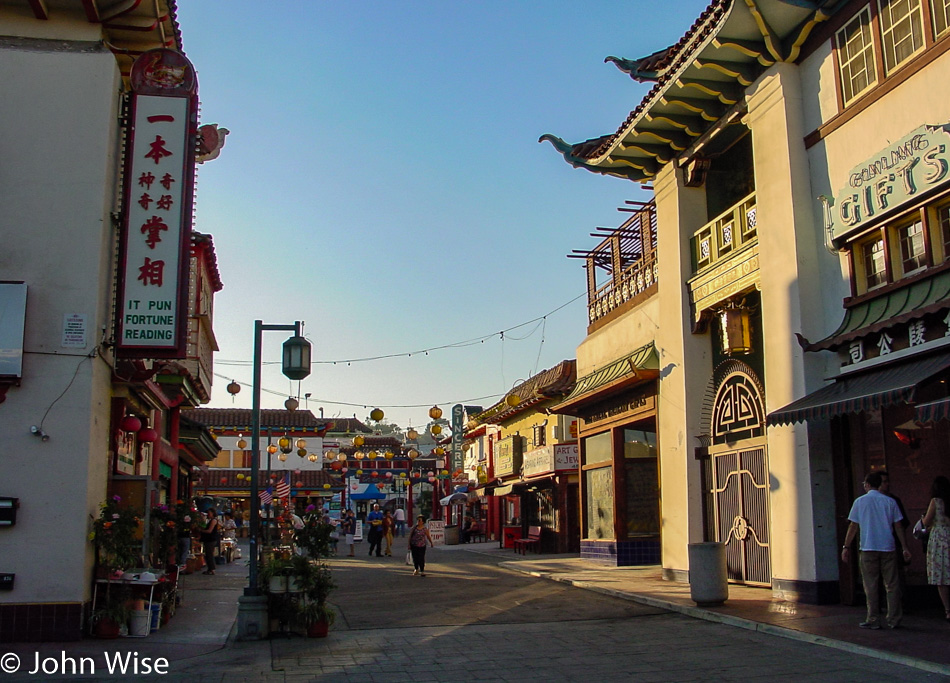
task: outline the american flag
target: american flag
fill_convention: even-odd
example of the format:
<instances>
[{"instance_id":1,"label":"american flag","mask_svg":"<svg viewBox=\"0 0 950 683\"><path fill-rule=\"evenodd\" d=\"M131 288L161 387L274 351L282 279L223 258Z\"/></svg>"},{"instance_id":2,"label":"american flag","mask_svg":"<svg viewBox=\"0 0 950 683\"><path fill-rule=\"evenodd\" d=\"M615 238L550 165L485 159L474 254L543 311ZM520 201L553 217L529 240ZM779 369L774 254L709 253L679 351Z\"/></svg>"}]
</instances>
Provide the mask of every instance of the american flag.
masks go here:
<instances>
[{"instance_id":1,"label":"american flag","mask_svg":"<svg viewBox=\"0 0 950 683\"><path fill-rule=\"evenodd\" d=\"M290 496L291 488L289 481L289 472L284 475L284 477L276 484L275 493L278 498L286 498Z\"/></svg>"},{"instance_id":2,"label":"american flag","mask_svg":"<svg viewBox=\"0 0 950 683\"><path fill-rule=\"evenodd\" d=\"M273 497L272 491L270 487L260 491L259 495L260 501L262 505L268 505L272 503Z\"/></svg>"}]
</instances>

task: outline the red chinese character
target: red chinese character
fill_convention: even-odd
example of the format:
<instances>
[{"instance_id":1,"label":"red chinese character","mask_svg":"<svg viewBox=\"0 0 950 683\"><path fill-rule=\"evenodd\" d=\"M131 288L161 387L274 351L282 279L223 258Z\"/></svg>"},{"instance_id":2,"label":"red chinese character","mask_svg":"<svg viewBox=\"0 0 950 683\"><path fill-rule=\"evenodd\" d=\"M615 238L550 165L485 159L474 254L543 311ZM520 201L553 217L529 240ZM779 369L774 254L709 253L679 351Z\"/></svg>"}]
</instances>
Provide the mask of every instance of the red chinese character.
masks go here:
<instances>
[{"instance_id":1,"label":"red chinese character","mask_svg":"<svg viewBox=\"0 0 950 683\"><path fill-rule=\"evenodd\" d=\"M138 202L143 209L148 210L150 204L153 200L148 193L143 193L138 201Z\"/></svg>"},{"instance_id":2,"label":"red chinese character","mask_svg":"<svg viewBox=\"0 0 950 683\"><path fill-rule=\"evenodd\" d=\"M171 209L173 204L173 197L170 195L162 195L157 201L156 205L158 209L167 211Z\"/></svg>"},{"instance_id":3,"label":"red chinese character","mask_svg":"<svg viewBox=\"0 0 950 683\"><path fill-rule=\"evenodd\" d=\"M140 276L136 279L141 280L144 286L152 285L163 286L163 273L165 262L160 260L152 261L146 257L143 266L140 267Z\"/></svg>"},{"instance_id":4,"label":"red chinese character","mask_svg":"<svg viewBox=\"0 0 950 683\"><path fill-rule=\"evenodd\" d=\"M147 234L146 243L153 250L156 244L161 241L161 237L160 232L169 230L167 226L160 217L154 216L141 226L141 233Z\"/></svg>"},{"instance_id":5,"label":"red chinese character","mask_svg":"<svg viewBox=\"0 0 950 683\"><path fill-rule=\"evenodd\" d=\"M160 163L161 159L172 155L172 152L169 151L164 147L165 143L164 139L160 135L156 135L156 138L154 142L150 143L150 151L144 155L147 158L152 158L156 164Z\"/></svg>"},{"instance_id":6,"label":"red chinese character","mask_svg":"<svg viewBox=\"0 0 950 683\"><path fill-rule=\"evenodd\" d=\"M170 190L171 184L176 181L170 174L166 173L163 177L160 182L166 191Z\"/></svg>"},{"instance_id":7,"label":"red chinese character","mask_svg":"<svg viewBox=\"0 0 950 683\"><path fill-rule=\"evenodd\" d=\"M151 185L155 180L155 176L149 172L141 174L138 182L139 186L144 186L148 189L150 189Z\"/></svg>"}]
</instances>

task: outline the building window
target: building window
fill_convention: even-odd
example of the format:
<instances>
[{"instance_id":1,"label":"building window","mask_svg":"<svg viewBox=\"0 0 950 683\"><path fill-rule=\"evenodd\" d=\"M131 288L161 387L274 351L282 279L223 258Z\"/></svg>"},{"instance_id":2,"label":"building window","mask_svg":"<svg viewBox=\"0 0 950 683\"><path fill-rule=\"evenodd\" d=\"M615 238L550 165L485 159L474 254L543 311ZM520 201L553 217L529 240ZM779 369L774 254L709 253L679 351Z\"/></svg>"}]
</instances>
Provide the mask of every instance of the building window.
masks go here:
<instances>
[{"instance_id":1,"label":"building window","mask_svg":"<svg viewBox=\"0 0 950 683\"><path fill-rule=\"evenodd\" d=\"M865 278L865 290L869 291L886 283L887 282L885 253L884 246L884 240L879 237L870 241L864 243L861 247Z\"/></svg>"},{"instance_id":2,"label":"building window","mask_svg":"<svg viewBox=\"0 0 950 683\"><path fill-rule=\"evenodd\" d=\"M879 0L880 22L883 41L885 68L886 75L890 75L894 70L924 47L922 9L919 0Z\"/></svg>"},{"instance_id":3,"label":"building window","mask_svg":"<svg viewBox=\"0 0 950 683\"><path fill-rule=\"evenodd\" d=\"M542 447L546 445L546 429L545 425L535 425L533 428L533 438L535 447L538 448Z\"/></svg>"},{"instance_id":4,"label":"building window","mask_svg":"<svg viewBox=\"0 0 950 683\"><path fill-rule=\"evenodd\" d=\"M943 248L941 260L945 261L950 259L950 205L945 205L937 209L936 215L940 233L940 242Z\"/></svg>"},{"instance_id":5,"label":"building window","mask_svg":"<svg viewBox=\"0 0 950 683\"><path fill-rule=\"evenodd\" d=\"M939 37L946 33L950 27L950 0L931 0L931 12L933 21L933 25L935 37Z\"/></svg>"},{"instance_id":6,"label":"building window","mask_svg":"<svg viewBox=\"0 0 950 683\"><path fill-rule=\"evenodd\" d=\"M847 105L876 83L871 23L870 8L866 7L838 31L837 38L840 74L843 93L844 104Z\"/></svg>"},{"instance_id":7,"label":"building window","mask_svg":"<svg viewBox=\"0 0 950 683\"><path fill-rule=\"evenodd\" d=\"M922 221L918 220L896 228L897 237L900 248L901 270L901 276L906 277L927 266L927 259Z\"/></svg>"}]
</instances>

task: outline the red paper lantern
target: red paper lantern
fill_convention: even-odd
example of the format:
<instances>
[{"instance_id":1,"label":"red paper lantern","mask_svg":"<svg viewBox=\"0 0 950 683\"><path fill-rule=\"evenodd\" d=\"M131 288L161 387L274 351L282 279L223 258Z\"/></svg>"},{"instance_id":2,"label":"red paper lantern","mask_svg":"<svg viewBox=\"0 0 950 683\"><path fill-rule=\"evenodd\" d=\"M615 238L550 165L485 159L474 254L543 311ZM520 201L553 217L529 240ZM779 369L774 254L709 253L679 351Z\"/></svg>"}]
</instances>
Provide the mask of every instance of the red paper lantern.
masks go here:
<instances>
[{"instance_id":1,"label":"red paper lantern","mask_svg":"<svg viewBox=\"0 0 950 683\"><path fill-rule=\"evenodd\" d=\"M137 417L133 415L128 415L123 417L120 423L120 430L127 432L138 432L142 426L141 420Z\"/></svg>"},{"instance_id":2,"label":"red paper lantern","mask_svg":"<svg viewBox=\"0 0 950 683\"><path fill-rule=\"evenodd\" d=\"M223 485L227 483L227 478L225 477L221 477L220 482Z\"/></svg>"},{"instance_id":3,"label":"red paper lantern","mask_svg":"<svg viewBox=\"0 0 950 683\"><path fill-rule=\"evenodd\" d=\"M378 472L374 470L375 471L371 472L371 476L374 478L376 478L380 475L379 474Z\"/></svg>"},{"instance_id":4,"label":"red paper lantern","mask_svg":"<svg viewBox=\"0 0 950 683\"><path fill-rule=\"evenodd\" d=\"M297 481L295 481L295 487L299 489L300 488L302 488L303 484L303 482L299 480Z\"/></svg>"},{"instance_id":5,"label":"red paper lantern","mask_svg":"<svg viewBox=\"0 0 950 683\"><path fill-rule=\"evenodd\" d=\"M141 429L138 433L138 441L145 443L153 443L157 441L159 437L157 430L150 428Z\"/></svg>"}]
</instances>

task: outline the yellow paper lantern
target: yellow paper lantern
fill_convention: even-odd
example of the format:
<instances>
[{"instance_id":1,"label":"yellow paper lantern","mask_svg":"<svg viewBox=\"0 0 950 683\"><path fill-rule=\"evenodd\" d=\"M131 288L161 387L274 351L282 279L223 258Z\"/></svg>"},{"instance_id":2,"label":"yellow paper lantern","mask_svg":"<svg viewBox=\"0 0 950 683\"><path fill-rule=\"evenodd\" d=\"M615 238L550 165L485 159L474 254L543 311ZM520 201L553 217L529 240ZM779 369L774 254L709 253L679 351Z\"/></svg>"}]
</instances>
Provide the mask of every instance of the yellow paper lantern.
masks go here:
<instances>
[{"instance_id":1,"label":"yellow paper lantern","mask_svg":"<svg viewBox=\"0 0 950 683\"><path fill-rule=\"evenodd\" d=\"M337 461L345 462L347 458L346 454L342 452L340 452L337 457Z\"/></svg>"},{"instance_id":2,"label":"yellow paper lantern","mask_svg":"<svg viewBox=\"0 0 950 683\"><path fill-rule=\"evenodd\" d=\"M378 408L374 408L370 413L370 418L377 422L381 421L384 417L384 412Z\"/></svg>"},{"instance_id":3,"label":"yellow paper lantern","mask_svg":"<svg viewBox=\"0 0 950 683\"><path fill-rule=\"evenodd\" d=\"M369 452L367 457L371 460L375 460L379 454L374 450L369 451Z\"/></svg>"},{"instance_id":4,"label":"yellow paper lantern","mask_svg":"<svg viewBox=\"0 0 950 683\"><path fill-rule=\"evenodd\" d=\"M441 446L437 446L437 447L433 449L434 454L438 456L441 456L445 454L445 448Z\"/></svg>"},{"instance_id":5,"label":"yellow paper lantern","mask_svg":"<svg viewBox=\"0 0 950 683\"><path fill-rule=\"evenodd\" d=\"M328 483L325 483L323 486L324 489L330 489L331 487L332 486Z\"/></svg>"},{"instance_id":6,"label":"yellow paper lantern","mask_svg":"<svg viewBox=\"0 0 950 683\"><path fill-rule=\"evenodd\" d=\"M310 453L307 457L310 462L314 463L318 460L318 456L314 453Z\"/></svg>"},{"instance_id":7,"label":"yellow paper lantern","mask_svg":"<svg viewBox=\"0 0 950 683\"><path fill-rule=\"evenodd\" d=\"M418 437L418 432L412 428L408 428L406 435L407 439L411 441L415 441Z\"/></svg>"},{"instance_id":8,"label":"yellow paper lantern","mask_svg":"<svg viewBox=\"0 0 950 683\"><path fill-rule=\"evenodd\" d=\"M353 444L354 446L359 447L363 446L365 442L365 438L361 435L358 435L353 438Z\"/></svg>"},{"instance_id":9,"label":"yellow paper lantern","mask_svg":"<svg viewBox=\"0 0 950 683\"><path fill-rule=\"evenodd\" d=\"M442 429L441 425L437 424L432 424L430 428L430 432L435 436L441 434L442 430Z\"/></svg>"},{"instance_id":10,"label":"yellow paper lantern","mask_svg":"<svg viewBox=\"0 0 950 683\"><path fill-rule=\"evenodd\" d=\"M511 393L506 396L505 401L506 405L512 408L516 407L520 404L521 400L517 394Z\"/></svg>"},{"instance_id":11,"label":"yellow paper lantern","mask_svg":"<svg viewBox=\"0 0 950 683\"><path fill-rule=\"evenodd\" d=\"M443 412L437 405L432 407L429 411L429 415L431 419L435 420L441 418Z\"/></svg>"},{"instance_id":12,"label":"yellow paper lantern","mask_svg":"<svg viewBox=\"0 0 950 683\"><path fill-rule=\"evenodd\" d=\"M240 438L237 443L237 447L242 450L247 448L248 443L245 439L241 438Z\"/></svg>"},{"instance_id":13,"label":"yellow paper lantern","mask_svg":"<svg viewBox=\"0 0 950 683\"><path fill-rule=\"evenodd\" d=\"M386 459L390 460L394 458L394 454L391 450L387 450L384 454L385 459Z\"/></svg>"},{"instance_id":14,"label":"yellow paper lantern","mask_svg":"<svg viewBox=\"0 0 950 683\"><path fill-rule=\"evenodd\" d=\"M410 449L408 453L409 458L412 460L416 459L420 454L416 449Z\"/></svg>"}]
</instances>

